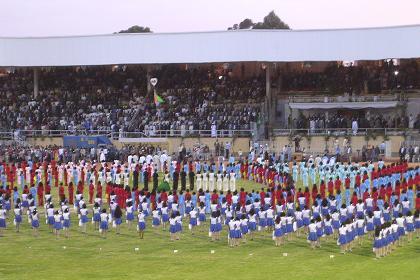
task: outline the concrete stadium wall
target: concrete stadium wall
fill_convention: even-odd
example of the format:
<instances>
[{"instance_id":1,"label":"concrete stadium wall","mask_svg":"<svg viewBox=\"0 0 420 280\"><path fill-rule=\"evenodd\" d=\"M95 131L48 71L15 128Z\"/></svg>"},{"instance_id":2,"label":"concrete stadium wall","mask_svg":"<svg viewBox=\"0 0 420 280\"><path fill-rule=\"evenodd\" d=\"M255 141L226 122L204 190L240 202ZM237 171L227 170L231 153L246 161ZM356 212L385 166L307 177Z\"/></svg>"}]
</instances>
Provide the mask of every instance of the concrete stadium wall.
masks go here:
<instances>
[{"instance_id":1,"label":"concrete stadium wall","mask_svg":"<svg viewBox=\"0 0 420 280\"><path fill-rule=\"evenodd\" d=\"M150 142L141 142L125 144L117 140L110 140L116 148L121 148L125 145L136 145L145 144L150 145L159 146L164 149L167 149L169 153L176 152L178 151L178 147L182 144L188 149L192 149L194 145L198 143L207 145L212 152L214 149L214 144L217 138L206 137L193 137L191 138L166 138L166 141L154 143ZM232 144L233 152L243 151L244 153L249 151L250 138L246 137L234 138L230 138L227 137L223 138L218 138L219 143L223 144L229 140ZM52 145L63 146L63 137L38 137L36 138L27 138L26 142L31 145L41 146L44 147Z\"/></svg>"},{"instance_id":2,"label":"concrete stadium wall","mask_svg":"<svg viewBox=\"0 0 420 280\"><path fill-rule=\"evenodd\" d=\"M63 146L63 137L28 137L25 141L31 145L32 145L44 147L51 146L49 145Z\"/></svg>"},{"instance_id":3,"label":"concrete stadium wall","mask_svg":"<svg viewBox=\"0 0 420 280\"><path fill-rule=\"evenodd\" d=\"M187 150L191 149L197 144L203 144L209 147L210 151L214 151L214 143L216 142L216 138L206 137L190 137L184 138L178 137L180 138L161 138L165 141L155 142L148 142L146 138L135 142L135 138L130 140L134 142L126 143L122 143L117 140L112 141L117 148L121 148L125 145L148 145L159 146L163 149L165 149L170 153L177 153L180 145L183 144ZM228 141L232 143L232 148L233 152L239 152L237 151L248 152L249 149L250 138L246 137L234 138L230 138L226 137L224 138L217 138L218 142L222 144L228 142Z\"/></svg>"},{"instance_id":4,"label":"concrete stadium wall","mask_svg":"<svg viewBox=\"0 0 420 280\"><path fill-rule=\"evenodd\" d=\"M210 151L214 151L214 143L216 142L216 138L204 137L205 138L194 137L192 138L168 138L168 149L169 153L176 152L178 151L178 147L182 144L188 149L192 149L198 143L206 145L209 147ZM232 143L232 149L235 153L239 151L248 152L249 148L250 138L246 137L236 138L229 138L217 138L218 142L222 144L226 143L228 141Z\"/></svg>"},{"instance_id":5,"label":"concrete stadium wall","mask_svg":"<svg viewBox=\"0 0 420 280\"><path fill-rule=\"evenodd\" d=\"M312 136L309 143L307 138L303 137L300 143L301 148L305 148L305 150L316 153L323 153L327 145L330 152L333 152L334 147L336 140L342 149L345 136L336 138L332 136L327 140L325 136ZM364 145L375 146L380 145L384 140L382 136L378 136L374 139L370 138L367 142L364 136L351 136L350 140L353 153L357 154L357 150L361 150ZM404 136L389 136L389 139L386 143L390 150L392 156L396 156L401 144L404 140ZM294 149L294 141L290 142L289 137L283 136L275 137L273 139L271 148L278 151L285 145L292 144L292 148Z\"/></svg>"},{"instance_id":6,"label":"concrete stadium wall","mask_svg":"<svg viewBox=\"0 0 420 280\"><path fill-rule=\"evenodd\" d=\"M191 149L198 143L207 145L213 152L216 138L204 137L205 138L193 137L191 138L167 138L166 142L156 143L130 143L130 145L149 144L159 146L171 153L178 151L178 147L182 144L188 149ZM336 138L332 136L329 138L327 143L325 136L311 136L310 146L307 138L303 137L299 145L306 150L316 153L323 153L327 144L330 152L332 152ZM250 146L250 138L246 137L234 138L229 138L218 138L219 143L223 143L230 141L232 145L233 152L243 151L241 152L248 153ZM376 139L369 139L367 142L364 136L352 136L350 139L353 151L353 153L357 154L357 149L361 151L363 146L367 144L375 146L381 144L383 140L383 136L377 136ZM27 142L32 145L43 146L55 145L60 146L64 145L62 137L47 137L43 138L39 137L37 138L28 138ZM273 138L270 142L270 148L278 152L286 145L291 144L294 150L294 142L290 142L289 136L279 136ZM387 143L392 156L397 156L400 145L404 140L404 136L389 136ZM115 147L120 148L125 145L117 140L111 140ZM343 145L344 137L338 137L337 140L341 148Z\"/></svg>"}]
</instances>

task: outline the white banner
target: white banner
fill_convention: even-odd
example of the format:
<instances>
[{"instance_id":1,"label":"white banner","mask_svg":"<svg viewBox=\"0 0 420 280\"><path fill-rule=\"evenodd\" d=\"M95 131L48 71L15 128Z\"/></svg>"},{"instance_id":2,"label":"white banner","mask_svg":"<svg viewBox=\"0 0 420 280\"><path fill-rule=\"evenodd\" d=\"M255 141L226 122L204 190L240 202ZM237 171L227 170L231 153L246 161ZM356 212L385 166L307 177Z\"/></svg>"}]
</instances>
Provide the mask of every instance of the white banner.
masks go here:
<instances>
[{"instance_id":1,"label":"white banner","mask_svg":"<svg viewBox=\"0 0 420 280\"><path fill-rule=\"evenodd\" d=\"M150 138L144 137L142 138L119 138L119 142L124 143L163 143L168 142L168 139L166 138Z\"/></svg>"}]
</instances>

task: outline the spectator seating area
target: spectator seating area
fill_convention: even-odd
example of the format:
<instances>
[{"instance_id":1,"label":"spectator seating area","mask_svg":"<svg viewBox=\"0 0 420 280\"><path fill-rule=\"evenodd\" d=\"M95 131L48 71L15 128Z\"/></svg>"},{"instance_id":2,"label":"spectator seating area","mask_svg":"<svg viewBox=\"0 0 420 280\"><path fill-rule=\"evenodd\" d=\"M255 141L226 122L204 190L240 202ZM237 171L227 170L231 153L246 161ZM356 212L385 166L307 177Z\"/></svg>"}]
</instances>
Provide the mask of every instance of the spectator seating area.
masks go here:
<instances>
[{"instance_id":1,"label":"spectator seating area","mask_svg":"<svg viewBox=\"0 0 420 280\"><path fill-rule=\"evenodd\" d=\"M160 78L155 90L165 101L157 107L153 101L153 93L147 93L146 70L139 66L104 66L99 67L57 68L41 69L39 77L39 96L33 97L33 73L31 69L20 69L0 77L0 123L2 130L64 130L89 132L100 130L107 130L115 132L128 131L149 132L158 129L211 129L213 124L218 129L250 129L250 122L256 122L260 116L260 105L264 97L264 83L256 78L238 81L230 79L228 75L219 77L206 70L182 70L178 67L168 66L154 71L153 75Z\"/></svg>"},{"instance_id":2,"label":"spectator seating area","mask_svg":"<svg viewBox=\"0 0 420 280\"><path fill-rule=\"evenodd\" d=\"M380 66L371 64L366 65L354 66L350 65L349 67L339 66L335 62L331 62L324 70L320 72L307 70L293 71L282 71L282 90L287 91L325 91L336 94L351 93L361 94L366 88L371 93L377 93L383 90L398 89L408 90L409 89L420 88L420 65L414 60L405 61L399 65L394 65L393 60L389 60L388 63L384 63Z\"/></svg>"},{"instance_id":3,"label":"spectator seating area","mask_svg":"<svg viewBox=\"0 0 420 280\"><path fill-rule=\"evenodd\" d=\"M401 128L420 129L420 115L416 116L410 115L411 116L386 115L378 113L372 114L367 114L361 117L359 114L353 113L349 113L345 115L337 113L335 114L316 113L311 115L310 117L306 117L302 114L297 118L293 119L292 127L298 129L310 129L311 132L316 132L316 130L325 129L354 128L358 129L359 128Z\"/></svg>"}]
</instances>

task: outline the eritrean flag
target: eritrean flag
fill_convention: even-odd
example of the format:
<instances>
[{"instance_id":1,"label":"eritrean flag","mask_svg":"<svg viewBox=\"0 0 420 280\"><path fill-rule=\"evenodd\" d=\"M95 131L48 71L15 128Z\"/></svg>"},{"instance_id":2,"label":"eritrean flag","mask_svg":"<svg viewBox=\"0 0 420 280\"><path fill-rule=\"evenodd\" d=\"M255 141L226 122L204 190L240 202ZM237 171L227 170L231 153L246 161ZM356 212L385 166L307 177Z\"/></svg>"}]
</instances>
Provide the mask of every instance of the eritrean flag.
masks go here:
<instances>
[{"instance_id":1,"label":"eritrean flag","mask_svg":"<svg viewBox=\"0 0 420 280\"><path fill-rule=\"evenodd\" d=\"M156 106L158 106L162 103L164 103L164 101L160 96L155 93L154 94L154 102Z\"/></svg>"}]
</instances>

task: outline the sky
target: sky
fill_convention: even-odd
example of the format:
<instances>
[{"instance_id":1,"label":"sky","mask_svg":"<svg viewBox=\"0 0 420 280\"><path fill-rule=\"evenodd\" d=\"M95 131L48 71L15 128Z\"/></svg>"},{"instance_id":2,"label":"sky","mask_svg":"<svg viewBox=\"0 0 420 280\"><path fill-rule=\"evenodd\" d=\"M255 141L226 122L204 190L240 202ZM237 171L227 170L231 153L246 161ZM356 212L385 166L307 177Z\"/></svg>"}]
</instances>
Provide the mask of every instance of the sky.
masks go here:
<instances>
[{"instance_id":1,"label":"sky","mask_svg":"<svg viewBox=\"0 0 420 280\"><path fill-rule=\"evenodd\" d=\"M293 29L312 29L369 27L420 24L420 0L265 0L151 0L147 1L143 0L0 0L0 37L53 36L101 34L109 34L134 25L148 26L155 32L179 32L225 30L230 26L241 21L245 18L250 18L255 22L261 21L272 10Z\"/></svg>"}]
</instances>

